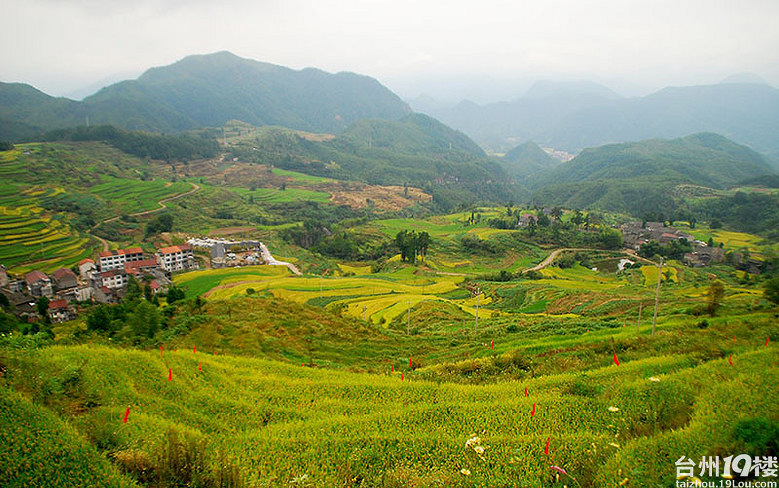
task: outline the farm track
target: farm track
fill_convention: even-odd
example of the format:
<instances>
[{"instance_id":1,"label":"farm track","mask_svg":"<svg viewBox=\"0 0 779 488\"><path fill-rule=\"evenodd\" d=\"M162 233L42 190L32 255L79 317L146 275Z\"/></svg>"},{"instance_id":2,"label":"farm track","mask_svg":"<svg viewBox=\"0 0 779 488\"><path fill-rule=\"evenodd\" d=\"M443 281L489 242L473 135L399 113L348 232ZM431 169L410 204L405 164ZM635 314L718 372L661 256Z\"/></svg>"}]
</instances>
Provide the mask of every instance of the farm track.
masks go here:
<instances>
[{"instance_id":1,"label":"farm track","mask_svg":"<svg viewBox=\"0 0 779 488\"><path fill-rule=\"evenodd\" d=\"M194 187L189 191L159 200L157 203L160 207L155 209L129 214L129 216L135 217L147 215L154 213L167 208L166 203L192 194L200 190L200 186L192 182L187 182ZM104 220L94 225L90 230L90 235L91 235L102 243L103 251L107 251L111 249L108 241L91 232L100 225L114 221L120 218L122 216L116 216Z\"/></svg>"},{"instance_id":2,"label":"farm track","mask_svg":"<svg viewBox=\"0 0 779 488\"><path fill-rule=\"evenodd\" d=\"M523 274L534 271L538 271L552 264L557 257L563 252L570 251L604 251L599 249L579 248L560 248L555 250L539 264L531 268L526 269L522 272ZM644 262L651 265L657 266L657 263L645 258L639 256L633 252L626 250L622 250L621 252L633 259Z\"/></svg>"}]
</instances>

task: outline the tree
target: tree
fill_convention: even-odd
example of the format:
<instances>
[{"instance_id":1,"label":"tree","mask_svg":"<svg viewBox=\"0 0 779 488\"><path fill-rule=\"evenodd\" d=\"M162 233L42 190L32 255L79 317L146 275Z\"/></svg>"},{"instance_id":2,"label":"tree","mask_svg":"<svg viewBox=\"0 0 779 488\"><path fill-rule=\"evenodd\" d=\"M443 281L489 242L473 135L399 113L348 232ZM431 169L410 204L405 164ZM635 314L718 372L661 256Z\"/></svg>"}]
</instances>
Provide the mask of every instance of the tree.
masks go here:
<instances>
[{"instance_id":1,"label":"tree","mask_svg":"<svg viewBox=\"0 0 779 488\"><path fill-rule=\"evenodd\" d=\"M708 299L707 310L710 316L714 316L721 303L721 301L724 295L724 288L723 284L719 281L714 281L710 286L708 292Z\"/></svg>"},{"instance_id":2,"label":"tree","mask_svg":"<svg viewBox=\"0 0 779 488\"><path fill-rule=\"evenodd\" d=\"M185 294L183 290L175 286L171 286L168 290L167 295L166 294L168 304L171 304L177 301L185 299Z\"/></svg>"},{"instance_id":3,"label":"tree","mask_svg":"<svg viewBox=\"0 0 779 488\"><path fill-rule=\"evenodd\" d=\"M779 304L779 274L766 281L764 287L764 297L775 304Z\"/></svg>"},{"instance_id":4,"label":"tree","mask_svg":"<svg viewBox=\"0 0 779 488\"><path fill-rule=\"evenodd\" d=\"M111 328L111 314L108 305L99 305L98 307L94 308L87 318L86 324L88 330L101 331L109 331Z\"/></svg>"},{"instance_id":5,"label":"tree","mask_svg":"<svg viewBox=\"0 0 779 488\"><path fill-rule=\"evenodd\" d=\"M7 310L10 308L10 302L7 296L1 293L0 294L0 307Z\"/></svg>"},{"instance_id":6,"label":"tree","mask_svg":"<svg viewBox=\"0 0 779 488\"><path fill-rule=\"evenodd\" d=\"M163 232L169 232L172 230L173 222L173 215L166 213L158 216L153 219L147 224L146 233L146 237Z\"/></svg>"},{"instance_id":7,"label":"tree","mask_svg":"<svg viewBox=\"0 0 779 488\"><path fill-rule=\"evenodd\" d=\"M36 301L36 309L39 315L41 316L45 323L48 323L50 320L48 313L48 309L50 301L47 297L41 295Z\"/></svg>"}]
</instances>

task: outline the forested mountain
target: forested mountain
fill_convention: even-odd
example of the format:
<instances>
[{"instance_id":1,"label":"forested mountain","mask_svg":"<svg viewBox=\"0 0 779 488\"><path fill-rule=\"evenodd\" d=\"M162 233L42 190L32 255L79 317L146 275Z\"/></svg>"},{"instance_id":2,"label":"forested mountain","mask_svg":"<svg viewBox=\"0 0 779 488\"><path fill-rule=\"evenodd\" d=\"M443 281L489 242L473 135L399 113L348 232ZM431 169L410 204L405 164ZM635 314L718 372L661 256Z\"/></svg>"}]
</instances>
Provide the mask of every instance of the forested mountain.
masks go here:
<instances>
[{"instance_id":1,"label":"forested mountain","mask_svg":"<svg viewBox=\"0 0 779 488\"><path fill-rule=\"evenodd\" d=\"M263 127L254 138L232 148L233 152L241 158L322 176L361 181L374 184L422 186L442 205L448 207L463 202L482 200L499 201L522 198L518 188L508 183L509 178L505 170L494 160L490 158L468 137L425 115L411 114L399 121L368 119L357 122L332 139L318 141L291 130L275 127Z\"/></svg>"},{"instance_id":2,"label":"forested mountain","mask_svg":"<svg viewBox=\"0 0 779 488\"><path fill-rule=\"evenodd\" d=\"M577 152L584 148L619 142L635 141L652 138L672 138L700 132L716 132L755 150L773 157L779 155L779 90L765 84L749 83L725 83L713 85L682 87L669 87L644 97L626 99L608 96L603 90L574 91L538 89L515 101L480 106L467 101L447 110L432 110L431 114L449 125L466 133L482 145L498 150L529 140L558 149Z\"/></svg>"},{"instance_id":3,"label":"forested mountain","mask_svg":"<svg viewBox=\"0 0 779 488\"><path fill-rule=\"evenodd\" d=\"M161 132L176 132L204 126L219 126L232 119L242 120L255 125L279 125L296 129L323 132L339 132L361 118L376 118L398 120L411 111L397 96L373 78L350 73L331 74L311 68L298 71L283 67L241 58L226 51L214 54L191 56L169 66L150 69L136 80L124 81L105 88L81 102L51 97L27 85L0 83L0 139L16 140L33 137L42 131L82 124L88 119L93 124L110 124L127 129Z\"/></svg>"},{"instance_id":4,"label":"forested mountain","mask_svg":"<svg viewBox=\"0 0 779 488\"><path fill-rule=\"evenodd\" d=\"M561 162L548 154L534 142L529 141L514 148L505 154L501 159L502 166L515 178L521 182L525 181L528 177L542 171L551 169L561 164Z\"/></svg>"},{"instance_id":5,"label":"forested mountain","mask_svg":"<svg viewBox=\"0 0 779 488\"><path fill-rule=\"evenodd\" d=\"M680 203L674 199L674 189L677 185L686 184L722 189L759 176L773 174L773 169L764 157L749 148L735 143L720 135L709 133L702 133L674 140L650 140L633 143L615 144L586 150L569 162L534 177L530 185L537 189L533 199L540 203L562 205L577 208L599 208L636 214L661 210L670 211Z\"/></svg>"}]
</instances>

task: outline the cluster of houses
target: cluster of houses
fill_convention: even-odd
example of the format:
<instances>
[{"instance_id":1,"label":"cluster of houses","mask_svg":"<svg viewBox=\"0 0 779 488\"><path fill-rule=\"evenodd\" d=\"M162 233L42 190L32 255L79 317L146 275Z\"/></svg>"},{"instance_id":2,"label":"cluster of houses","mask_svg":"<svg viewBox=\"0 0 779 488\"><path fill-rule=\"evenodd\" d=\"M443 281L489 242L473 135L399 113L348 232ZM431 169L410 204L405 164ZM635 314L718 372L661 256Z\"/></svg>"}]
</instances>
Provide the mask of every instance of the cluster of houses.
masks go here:
<instances>
[{"instance_id":1,"label":"cluster of houses","mask_svg":"<svg viewBox=\"0 0 779 488\"><path fill-rule=\"evenodd\" d=\"M697 267L720 263L724 260L725 253L723 248L715 246L710 246L706 243L696 239L692 235L675 228L666 226L664 222L641 222L636 221L626 223L621 226L624 247L638 251L642 245L651 241L655 241L662 245L666 245L673 241L685 240L692 246L693 250L684 254L684 261L687 265Z\"/></svg>"},{"instance_id":2,"label":"cluster of houses","mask_svg":"<svg viewBox=\"0 0 779 488\"><path fill-rule=\"evenodd\" d=\"M254 240L232 241L221 238L192 238L187 241L187 244L193 247L210 251L210 262L212 268L218 268L262 264L267 261L263 258L261 247L262 242Z\"/></svg>"},{"instance_id":3,"label":"cluster of houses","mask_svg":"<svg viewBox=\"0 0 779 488\"><path fill-rule=\"evenodd\" d=\"M0 265L0 292L7 297L17 316L30 322L39 318L36 302L39 297L47 297L49 301L48 315L52 322L60 322L73 319L76 315L75 302L115 303L121 300L131 277L148 284L153 294L164 292L171 283L170 273L198 268L192 248L189 244L160 248L153 256L147 256L140 247L100 252L95 260L83 259L73 268L60 268L48 275L36 269L22 276L13 277L8 274L4 266Z\"/></svg>"}]
</instances>

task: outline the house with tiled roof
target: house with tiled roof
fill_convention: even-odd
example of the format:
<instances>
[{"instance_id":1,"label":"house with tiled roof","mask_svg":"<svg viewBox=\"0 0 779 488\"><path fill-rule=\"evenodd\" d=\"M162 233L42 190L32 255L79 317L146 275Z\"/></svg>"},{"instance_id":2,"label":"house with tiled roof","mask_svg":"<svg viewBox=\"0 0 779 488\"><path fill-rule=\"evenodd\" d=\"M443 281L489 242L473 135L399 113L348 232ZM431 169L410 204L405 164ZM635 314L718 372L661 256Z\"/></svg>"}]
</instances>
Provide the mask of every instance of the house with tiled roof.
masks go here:
<instances>
[{"instance_id":1,"label":"house with tiled roof","mask_svg":"<svg viewBox=\"0 0 779 488\"><path fill-rule=\"evenodd\" d=\"M53 291L50 278L46 274L38 270L34 270L25 275L25 282L30 294L37 297L44 296L49 297L53 296Z\"/></svg>"},{"instance_id":2,"label":"house with tiled roof","mask_svg":"<svg viewBox=\"0 0 779 488\"><path fill-rule=\"evenodd\" d=\"M140 261L144 259L143 250L139 247L132 247L134 248L121 249L113 251L103 251L98 254L99 266L101 271L123 268L126 262Z\"/></svg>"},{"instance_id":3,"label":"house with tiled roof","mask_svg":"<svg viewBox=\"0 0 779 488\"><path fill-rule=\"evenodd\" d=\"M60 291L72 289L78 286L78 277L69 268L59 268L52 273L51 277L55 291Z\"/></svg>"},{"instance_id":4,"label":"house with tiled roof","mask_svg":"<svg viewBox=\"0 0 779 488\"><path fill-rule=\"evenodd\" d=\"M111 270L104 271L100 273L101 283L101 287L105 287L111 289L123 289L129 281L129 278L124 269L109 269Z\"/></svg>"},{"instance_id":5,"label":"house with tiled roof","mask_svg":"<svg viewBox=\"0 0 779 488\"><path fill-rule=\"evenodd\" d=\"M187 244L183 244L176 246L172 246L159 249L156 254L156 259L161 269L168 272L172 272L193 269L196 267L192 247Z\"/></svg>"},{"instance_id":6,"label":"house with tiled roof","mask_svg":"<svg viewBox=\"0 0 779 488\"><path fill-rule=\"evenodd\" d=\"M79 275L83 281L89 279L89 274L92 272L97 270L96 264L94 260L86 258L78 262Z\"/></svg>"},{"instance_id":7,"label":"house with tiled roof","mask_svg":"<svg viewBox=\"0 0 779 488\"><path fill-rule=\"evenodd\" d=\"M146 259L138 261L126 262L124 266L124 269L127 274L135 276L136 278L140 278L145 275L149 275L159 268L157 260L153 258L151 259Z\"/></svg>"},{"instance_id":8,"label":"house with tiled roof","mask_svg":"<svg viewBox=\"0 0 779 488\"><path fill-rule=\"evenodd\" d=\"M48 306L48 315L52 322L58 323L73 319L77 316L74 311L69 306L66 300L62 299L52 300Z\"/></svg>"}]
</instances>

